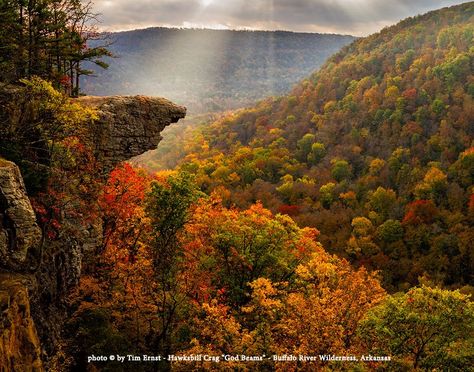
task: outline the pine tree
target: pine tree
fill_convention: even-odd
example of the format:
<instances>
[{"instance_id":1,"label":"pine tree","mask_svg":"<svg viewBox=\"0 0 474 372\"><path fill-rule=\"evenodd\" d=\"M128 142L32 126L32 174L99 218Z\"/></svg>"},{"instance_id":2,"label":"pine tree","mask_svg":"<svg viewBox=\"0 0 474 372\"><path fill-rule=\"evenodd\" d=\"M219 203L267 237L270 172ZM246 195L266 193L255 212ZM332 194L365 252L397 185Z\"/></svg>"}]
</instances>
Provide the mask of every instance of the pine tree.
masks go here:
<instances>
[{"instance_id":1,"label":"pine tree","mask_svg":"<svg viewBox=\"0 0 474 372\"><path fill-rule=\"evenodd\" d=\"M0 82L14 83L23 78L28 78L35 76L51 81L55 87L72 96L78 96L80 92L80 76L93 73L82 67L84 62L90 62L104 68L108 67L101 57L112 56L105 46L98 46L90 47L91 41L102 38L95 25L98 16L92 12L92 2L83 3L79 0L3 0L0 6L0 36L2 43L0 50Z\"/></svg>"}]
</instances>

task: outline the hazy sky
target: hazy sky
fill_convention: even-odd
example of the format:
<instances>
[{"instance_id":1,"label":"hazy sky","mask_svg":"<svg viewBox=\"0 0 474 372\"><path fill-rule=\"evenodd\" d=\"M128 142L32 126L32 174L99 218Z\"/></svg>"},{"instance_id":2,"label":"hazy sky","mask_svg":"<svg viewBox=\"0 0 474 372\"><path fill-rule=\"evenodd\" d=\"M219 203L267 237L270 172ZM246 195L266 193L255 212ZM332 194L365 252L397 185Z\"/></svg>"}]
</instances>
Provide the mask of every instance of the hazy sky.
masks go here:
<instances>
[{"instance_id":1,"label":"hazy sky","mask_svg":"<svg viewBox=\"0 0 474 372\"><path fill-rule=\"evenodd\" d=\"M155 26L199 27L236 29L291 30L295 31L339 33L363 36L378 31L385 26L393 24L404 18L447 6L459 4L467 1L445 0L94 0L96 11L102 14L102 28L110 31L125 30Z\"/></svg>"}]
</instances>

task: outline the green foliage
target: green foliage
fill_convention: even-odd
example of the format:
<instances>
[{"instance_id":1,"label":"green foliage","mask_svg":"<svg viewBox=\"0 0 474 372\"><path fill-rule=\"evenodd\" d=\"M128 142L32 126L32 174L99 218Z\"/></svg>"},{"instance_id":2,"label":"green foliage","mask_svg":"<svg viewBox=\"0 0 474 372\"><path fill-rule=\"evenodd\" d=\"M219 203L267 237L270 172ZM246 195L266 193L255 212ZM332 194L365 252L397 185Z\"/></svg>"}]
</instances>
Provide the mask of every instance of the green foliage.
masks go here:
<instances>
[{"instance_id":1,"label":"green foliage","mask_svg":"<svg viewBox=\"0 0 474 372\"><path fill-rule=\"evenodd\" d=\"M369 204L371 209L375 211L379 214L385 219L387 217L392 213L394 206L396 202L396 194L393 190L389 189L384 189L383 187L379 187L369 196Z\"/></svg>"},{"instance_id":2,"label":"green foliage","mask_svg":"<svg viewBox=\"0 0 474 372\"><path fill-rule=\"evenodd\" d=\"M413 62L415 55L415 51L412 49L408 49L401 57L397 58L396 64L398 72L403 72L409 69L409 68Z\"/></svg>"},{"instance_id":3,"label":"green foliage","mask_svg":"<svg viewBox=\"0 0 474 372\"><path fill-rule=\"evenodd\" d=\"M436 369L463 371L472 366L474 338L474 305L467 296L457 291L450 291L424 286L412 289L405 294L399 294L389 297L385 302L369 312L365 320L360 324L359 335L369 348L371 355L391 355L395 363L390 368L396 370L400 368L431 370Z\"/></svg>"},{"instance_id":4,"label":"green foliage","mask_svg":"<svg viewBox=\"0 0 474 372\"><path fill-rule=\"evenodd\" d=\"M372 222L368 219L364 217L357 217L352 220L352 222L353 232L355 236L360 237L368 236L372 234L373 226Z\"/></svg>"},{"instance_id":5,"label":"green foliage","mask_svg":"<svg viewBox=\"0 0 474 372\"><path fill-rule=\"evenodd\" d=\"M316 142L312 144L310 153L309 153L307 157L308 163L313 164L317 164L325 157L327 152L324 144L317 142Z\"/></svg>"},{"instance_id":6,"label":"green foliage","mask_svg":"<svg viewBox=\"0 0 474 372\"><path fill-rule=\"evenodd\" d=\"M474 184L474 148L471 147L459 155L458 160L451 166L458 179L460 183L466 187L468 187Z\"/></svg>"},{"instance_id":7,"label":"green foliage","mask_svg":"<svg viewBox=\"0 0 474 372\"><path fill-rule=\"evenodd\" d=\"M200 194L191 176L186 173L181 173L176 176L171 176L167 178L166 183L162 183L156 182L152 184L152 188L147 197L147 205L146 212L151 221L156 248L157 257L162 255L168 260L173 259L172 254L176 248L175 246L178 232L182 229L189 217L189 208L198 198ZM165 262L160 262L160 266L165 265Z\"/></svg>"},{"instance_id":8,"label":"green foliage","mask_svg":"<svg viewBox=\"0 0 474 372\"><path fill-rule=\"evenodd\" d=\"M379 238L383 241L387 243L392 243L402 239L404 235L404 231L401 223L397 220L393 220L389 219L377 228L377 234Z\"/></svg>"},{"instance_id":9,"label":"green foliage","mask_svg":"<svg viewBox=\"0 0 474 372\"><path fill-rule=\"evenodd\" d=\"M331 173L333 177L336 181L340 182L343 180L350 178L352 173L351 168L349 164L346 160L336 160L332 162L333 164L332 168Z\"/></svg>"},{"instance_id":10,"label":"green foliage","mask_svg":"<svg viewBox=\"0 0 474 372\"><path fill-rule=\"evenodd\" d=\"M210 284L226 293L226 303L233 306L244 305L249 299L250 283L259 278L266 278L276 281L287 280L291 281L296 266L304 260L315 246L316 231L308 229L300 229L290 217L280 214L274 216L260 204L253 205L245 211L229 210L219 208L214 211L207 201L202 201L194 216L194 220L189 225L186 236L188 243L195 247L202 245L203 252L196 251L197 266L207 274L211 273L214 277ZM196 242L196 233L201 234Z\"/></svg>"},{"instance_id":11,"label":"green foliage","mask_svg":"<svg viewBox=\"0 0 474 372\"><path fill-rule=\"evenodd\" d=\"M374 227L371 221L364 217L357 217L353 219L351 224L353 229L352 231L352 235L347 244L346 252L352 255L362 255L366 257L369 257L379 252L379 248L373 241L372 236L374 232Z\"/></svg>"},{"instance_id":12,"label":"green foliage","mask_svg":"<svg viewBox=\"0 0 474 372\"><path fill-rule=\"evenodd\" d=\"M145 199L145 214L148 219L151 231L146 243L152 263L152 270L151 274L154 285L152 293L155 302L160 304L157 313L160 325L160 331L155 334L149 336L150 347L156 352L168 353L174 342L172 335L179 331L175 326L179 315L178 310L185 313L185 308L182 304L186 295L180 291L181 285L180 278L184 256L184 252L179 238L183 232L184 227L191 217L190 212L191 207L201 195L192 178L189 174L182 172L175 175L171 175L163 180L152 182L151 189ZM135 245L140 237L140 233L137 238Z\"/></svg>"},{"instance_id":13,"label":"green foliage","mask_svg":"<svg viewBox=\"0 0 474 372\"><path fill-rule=\"evenodd\" d=\"M431 105L432 106L430 108L432 112L439 116L445 111L446 107L446 106L442 100L440 99L435 99Z\"/></svg>"},{"instance_id":14,"label":"green foliage","mask_svg":"<svg viewBox=\"0 0 474 372\"><path fill-rule=\"evenodd\" d=\"M433 168L429 169L424 178L422 183L418 184L415 189L415 195L420 199L431 199L435 200L443 196L443 194L446 190L448 184L447 179L447 175L436 167L431 167Z\"/></svg>"},{"instance_id":15,"label":"green foliage","mask_svg":"<svg viewBox=\"0 0 474 372\"><path fill-rule=\"evenodd\" d=\"M50 83L37 77L22 80L23 87L6 86L0 89L0 99L3 109L0 113L0 120L4 123L0 127L0 155L14 162L20 166L28 190L34 194L43 189L50 174L51 169L55 166L54 159L64 159L67 155L61 142L70 137L83 135L87 130L88 124L97 118L95 111L72 102L67 96L54 89Z\"/></svg>"},{"instance_id":16,"label":"green foliage","mask_svg":"<svg viewBox=\"0 0 474 372\"><path fill-rule=\"evenodd\" d=\"M320 193L320 200L322 204L325 208L330 208L330 207L334 200L334 192L336 185L333 183L328 183L322 186L321 186L319 191Z\"/></svg>"},{"instance_id":17,"label":"green foliage","mask_svg":"<svg viewBox=\"0 0 474 372\"><path fill-rule=\"evenodd\" d=\"M68 95L79 96L79 77L93 72L81 68L81 62L88 61L106 69L107 64L102 61L101 57L111 55L104 46L86 46L91 38L97 38L98 34L93 25L96 15L92 13L92 3L75 0L44 0L40 1L4 0L0 5L0 37L2 44L0 51L0 82L14 83L23 78L30 78L34 76L39 76L46 80L54 82L54 87L63 89Z\"/></svg>"},{"instance_id":18,"label":"green foliage","mask_svg":"<svg viewBox=\"0 0 474 372\"><path fill-rule=\"evenodd\" d=\"M282 179L283 183L275 189L277 191L283 195L288 200L289 200L293 192L294 181L293 176L289 175L285 175Z\"/></svg>"},{"instance_id":19,"label":"green foliage","mask_svg":"<svg viewBox=\"0 0 474 372\"><path fill-rule=\"evenodd\" d=\"M315 136L314 134L310 134L308 133L303 136L297 143L297 156L300 161L304 162L307 160L308 156L312 150L312 147L315 142Z\"/></svg>"}]
</instances>

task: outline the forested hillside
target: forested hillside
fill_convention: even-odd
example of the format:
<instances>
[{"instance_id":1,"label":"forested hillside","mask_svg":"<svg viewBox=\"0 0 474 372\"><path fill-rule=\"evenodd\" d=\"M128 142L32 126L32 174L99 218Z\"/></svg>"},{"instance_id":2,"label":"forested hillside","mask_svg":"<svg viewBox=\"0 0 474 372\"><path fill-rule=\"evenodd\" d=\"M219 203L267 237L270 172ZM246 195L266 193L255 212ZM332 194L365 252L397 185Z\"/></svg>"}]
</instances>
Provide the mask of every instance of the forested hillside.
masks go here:
<instances>
[{"instance_id":1,"label":"forested hillside","mask_svg":"<svg viewBox=\"0 0 474 372\"><path fill-rule=\"evenodd\" d=\"M163 148L164 164L179 163L174 169L150 173L125 161L155 146L164 127L184 117L187 109L159 97L72 97L81 93L76 81L88 59L102 66L107 50L89 48L84 35L73 27L79 1L69 0L24 1L12 0L0 5L2 36L0 55L0 139L0 367L1 371L219 371L428 370L471 371L474 358L473 250L474 242L474 2L409 19L350 45L329 59L320 70L298 84L288 96L267 99L252 107L224 115L199 127L187 126ZM209 69L222 82L271 75L284 81L283 69L242 76L231 60L216 58ZM294 39L277 54L283 65L294 57L291 45L309 46L312 35L249 33L214 34L212 30L201 33L255 39L268 36ZM190 54L184 61L175 61L175 83L188 78L191 91L202 72L178 67L186 61L195 66ZM143 75L145 60L129 76L157 82L160 76ZM212 37L207 49L197 42L203 52L222 51ZM190 44L195 30L169 48ZM68 22L57 22L54 13L68 18ZM246 64L244 49L235 48ZM73 10L62 14L57 7ZM19 43L28 34L28 44Z\"/></svg>"},{"instance_id":2,"label":"forested hillside","mask_svg":"<svg viewBox=\"0 0 474 372\"><path fill-rule=\"evenodd\" d=\"M327 58L355 39L350 36L284 32L262 32L188 29L152 28L111 34L109 50L117 57L109 60L111 67L107 70L97 70L95 77L84 78L84 88L90 94L101 95L124 94L143 94L164 96L186 106L191 114L195 114L243 107L267 96L286 93L300 80L308 75L316 68L322 65Z\"/></svg>"},{"instance_id":3,"label":"forested hillside","mask_svg":"<svg viewBox=\"0 0 474 372\"><path fill-rule=\"evenodd\" d=\"M211 124L180 136L181 145L166 147L167 156L181 158L180 168L196 175L199 186L206 192L217 191L227 204L244 208L259 200L274 212L288 214L301 226L317 227L321 232L320 239L326 249L369 269L382 270L384 286L390 290L402 289L417 284L421 278L449 286L472 285L474 235L473 231L474 203L473 188L474 166L474 81L473 74L474 52L474 4L467 4L408 19L375 35L356 41L332 57L321 70L299 84L288 96L267 99L254 107L230 114Z\"/></svg>"}]
</instances>

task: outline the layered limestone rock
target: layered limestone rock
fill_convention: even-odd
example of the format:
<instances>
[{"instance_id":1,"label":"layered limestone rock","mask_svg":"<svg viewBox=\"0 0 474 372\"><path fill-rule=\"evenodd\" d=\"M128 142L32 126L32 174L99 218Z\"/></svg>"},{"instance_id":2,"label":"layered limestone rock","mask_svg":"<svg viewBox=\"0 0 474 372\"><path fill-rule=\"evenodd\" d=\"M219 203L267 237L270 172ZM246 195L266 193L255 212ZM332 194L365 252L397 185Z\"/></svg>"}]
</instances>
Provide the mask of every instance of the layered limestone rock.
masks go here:
<instances>
[{"instance_id":1,"label":"layered limestone rock","mask_svg":"<svg viewBox=\"0 0 474 372\"><path fill-rule=\"evenodd\" d=\"M27 268L26 261L28 251L36 249L39 245L41 240L41 231L36 222L36 217L26 193L24 183L19 170L15 164L0 158L0 267L19 270Z\"/></svg>"},{"instance_id":2,"label":"layered limestone rock","mask_svg":"<svg viewBox=\"0 0 474 372\"><path fill-rule=\"evenodd\" d=\"M16 371L20 372L33 371L44 371L41 359L41 350L40 343L33 320L31 316L28 288L31 284L31 278L17 274L0 274L0 309L1 313L0 330L0 371Z\"/></svg>"},{"instance_id":3,"label":"layered limestone rock","mask_svg":"<svg viewBox=\"0 0 474 372\"><path fill-rule=\"evenodd\" d=\"M187 108L175 104L163 98L140 96L121 96L99 97L85 96L77 100L80 104L96 109L99 117L92 125L89 138L98 159L103 165L106 171L111 169L118 163L142 154L149 150L155 149L162 138L160 134L165 127L185 117Z\"/></svg>"}]
</instances>

